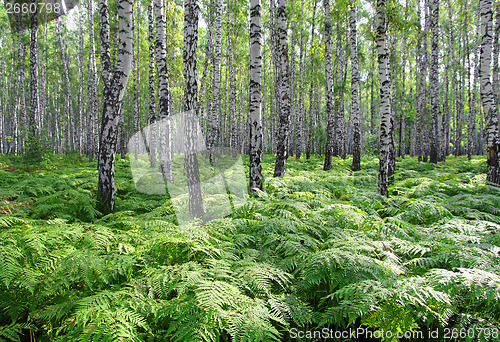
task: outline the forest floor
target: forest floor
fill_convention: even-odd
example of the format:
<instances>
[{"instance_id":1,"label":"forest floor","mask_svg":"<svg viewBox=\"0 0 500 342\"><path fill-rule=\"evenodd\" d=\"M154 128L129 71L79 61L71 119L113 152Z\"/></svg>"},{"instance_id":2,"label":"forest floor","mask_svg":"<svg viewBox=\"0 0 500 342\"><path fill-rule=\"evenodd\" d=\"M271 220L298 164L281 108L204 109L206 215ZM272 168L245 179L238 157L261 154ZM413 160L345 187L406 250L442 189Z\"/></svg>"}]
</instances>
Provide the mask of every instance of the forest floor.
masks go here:
<instances>
[{"instance_id":1,"label":"forest floor","mask_svg":"<svg viewBox=\"0 0 500 342\"><path fill-rule=\"evenodd\" d=\"M377 194L378 158L367 156L362 157L362 170L354 173L349 170L351 160L334 159L332 171L322 171L322 157L312 157L309 161L288 159L285 179L272 179L274 156L265 155L263 169L265 180L264 191L250 198L227 217L211 221L203 226L177 226L172 203L165 196L140 193L134 185L128 160L116 160L116 213L102 217L95 209L97 174L95 163L82 163L79 156L55 156L38 168L27 168L13 158L0 157L0 341L321 341L381 341L498 341L500 332L500 189L485 185L486 162L484 157L475 157L470 161L453 157L436 165L419 163L413 158L398 160L395 180L388 200Z\"/></svg>"}]
</instances>

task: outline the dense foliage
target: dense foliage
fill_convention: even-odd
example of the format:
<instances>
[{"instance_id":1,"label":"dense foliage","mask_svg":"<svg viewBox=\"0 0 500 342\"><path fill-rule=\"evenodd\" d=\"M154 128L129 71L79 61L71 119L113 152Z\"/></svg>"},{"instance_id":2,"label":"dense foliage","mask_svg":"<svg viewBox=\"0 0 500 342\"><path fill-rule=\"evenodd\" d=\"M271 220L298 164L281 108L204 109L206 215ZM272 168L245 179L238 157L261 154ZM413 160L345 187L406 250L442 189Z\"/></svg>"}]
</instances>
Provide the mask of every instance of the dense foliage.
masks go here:
<instances>
[{"instance_id":1,"label":"dense foliage","mask_svg":"<svg viewBox=\"0 0 500 342\"><path fill-rule=\"evenodd\" d=\"M320 157L304 161L290 161L285 179L271 178L273 156L265 156L264 173L267 177L263 190L228 217L197 226L180 229L176 225L172 206L163 196L141 194L134 189L127 160L117 161L117 212L103 217L95 209L96 164L81 163L76 156L57 157L39 169L24 167L15 159L0 158L0 341L16 341L34 338L38 341L291 341L290 329L312 330L327 327L337 330L360 327L393 332L450 328L476 329L474 340L496 340L478 332L480 328L500 328L500 308L498 302L500 286L500 189L485 186L485 169L482 159L451 158L446 163L418 164L412 159L400 160L389 200L377 195L377 159L366 157L362 160L362 171L354 173L349 170L350 160L334 159L332 172L323 171Z\"/></svg>"}]
</instances>

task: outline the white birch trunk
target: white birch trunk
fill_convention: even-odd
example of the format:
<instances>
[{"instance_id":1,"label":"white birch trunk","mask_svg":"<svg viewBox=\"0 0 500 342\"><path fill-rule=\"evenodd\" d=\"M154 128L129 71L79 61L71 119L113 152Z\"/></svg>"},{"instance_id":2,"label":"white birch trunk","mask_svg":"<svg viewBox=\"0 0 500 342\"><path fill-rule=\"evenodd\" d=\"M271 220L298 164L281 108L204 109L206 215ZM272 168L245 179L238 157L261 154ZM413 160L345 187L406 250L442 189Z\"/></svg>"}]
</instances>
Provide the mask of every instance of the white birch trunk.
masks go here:
<instances>
[{"instance_id":1,"label":"white birch trunk","mask_svg":"<svg viewBox=\"0 0 500 342\"><path fill-rule=\"evenodd\" d=\"M377 43L378 61L380 84L380 114L381 118L380 135L380 156L378 182L378 187L380 195L388 197L388 163L391 125L390 84L390 80L388 76L388 55L386 45L386 32L387 28L386 11L386 0L377 0Z\"/></svg>"},{"instance_id":2,"label":"white birch trunk","mask_svg":"<svg viewBox=\"0 0 500 342\"><path fill-rule=\"evenodd\" d=\"M351 61L351 117L353 129L353 147L352 145L353 160L351 169L354 171L359 171L361 167L360 165L361 151L360 127L359 108L358 97L359 99L359 68L358 61L357 38L357 30L356 26L357 20L357 11L356 4L353 4L350 9L350 39Z\"/></svg>"},{"instance_id":3,"label":"white birch trunk","mask_svg":"<svg viewBox=\"0 0 500 342\"><path fill-rule=\"evenodd\" d=\"M487 181L500 186L500 148L499 125L498 111L495 107L491 82L491 69L492 37L493 33L492 26L492 17L491 0L479 0L479 9L481 21L481 53L479 73L480 73L481 91L481 100L486 119L487 135L487 160L488 168Z\"/></svg>"},{"instance_id":4,"label":"white birch trunk","mask_svg":"<svg viewBox=\"0 0 500 342\"><path fill-rule=\"evenodd\" d=\"M249 182L250 191L256 189L262 190L262 156L263 152L262 129L262 118L261 107L262 105L261 90L261 7L260 0L251 0L250 3L250 99L249 106L250 134L250 151L249 155L250 159Z\"/></svg>"}]
</instances>

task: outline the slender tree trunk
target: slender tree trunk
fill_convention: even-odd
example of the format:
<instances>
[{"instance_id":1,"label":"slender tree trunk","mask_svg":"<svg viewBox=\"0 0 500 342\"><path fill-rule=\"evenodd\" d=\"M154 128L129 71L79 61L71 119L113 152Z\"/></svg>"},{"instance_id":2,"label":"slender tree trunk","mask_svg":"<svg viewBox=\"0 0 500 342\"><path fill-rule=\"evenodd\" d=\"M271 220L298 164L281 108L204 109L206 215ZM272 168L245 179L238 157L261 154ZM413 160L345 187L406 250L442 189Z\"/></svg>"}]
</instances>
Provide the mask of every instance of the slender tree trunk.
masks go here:
<instances>
[{"instance_id":1,"label":"slender tree trunk","mask_svg":"<svg viewBox=\"0 0 500 342\"><path fill-rule=\"evenodd\" d=\"M481 83L481 100L487 122L487 158L488 170L487 181L500 186L500 147L499 124L499 118L498 111L495 107L493 92L490 77L491 71L492 37L493 33L492 26L492 9L491 0L479 0L479 9L481 21L481 30L482 34L481 39L482 44L481 46L480 69L479 68Z\"/></svg>"},{"instance_id":2,"label":"slender tree trunk","mask_svg":"<svg viewBox=\"0 0 500 342\"><path fill-rule=\"evenodd\" d=\"M338 147L338 141L334 141L335 117L333 102L334 100L332 58L332 50L331 33L332 21L329 0L323 0L325 15L325 65L326 87L325 94L327 123L326 134L326 149L323 170L327 171L331 170L332 156L336 151Z\"/></svg>"},{"instance_id":3,"label":"slender tree trunk","mask_svg":"<svg viewBox=\"0 0 500 342\"><path fill-rule=\"evenodd\" d=\"M155 35L154 16L153 2L148 5L148 29L149 53L148 76L148 108L149 142L150 164L151 168L157 168L157 147L156 149L157 141L157 125L154 125L156 121L156 102L155 79L155 63L156 57L154 39Z\"/></svg>"},{"instance_id":4,"label":"slender tree trunk","mask_svg":"<svg viewBox=\"0 0 500 342\"><path fill-rule=\"evenodd\" d=\"M98 150L98 117L97 112L98 108L97 97L97 86L96 75L97 73L95 56L94 27L93 4L93 0L87 0L87 14L89 37L89 55L88 78L88 98L87 117L90 124L88 128L89 133L88 150L89 161L92 162L94 157ZM108 40L109 38L109 32L108 34Z\"/></svg>"},{"instance_id":5,"label":"slender tree trunk","mask_svg":"<svg viewBox=\"0 0 500 342\"><path fill-rule=\"evenodd\" d=\"M438 123L438 118L441 114L440 113L439 77L438 68L438 62L439 52L438 48L439 38L439 0L432 0L431 24L430 25L432 35L431 56L430 78L431 96L431 115L432 121L431 125L432 127L430 155L430 163L436 163L440 158L440 151Z\"/></svg>"},{"instance_id":6,"label":"slender tree trunk","mask_svg":"<svg viewBox=\"0 0 500 342\"><path fill-rule=\"evenodd\" d=\"M287 139L287 157L294 154L294 140L295 132L294 125L296 118L296 76L296 40L295 25L290 25L289 29L290 29L290 70L290 101L291 107L289 125L288 132L289 130L289 135ZM290 17L289 22L294 22L294 0L290 0Z\"/></svg>"},{"instance_id":7,"label":"slender tree trunk","mask_svg":"<svg viewBox=\"0 0 500 342\"><path fill-rule=\"evenodd\" d=\"M277 12L279 48L278 56L279 58L279 92L280 96L279 117L279 129L277 141L277 152L274 173L274 177L284 177L285 171L285 166L287 155L286 145L289 134L288 130L290 117L290 93L289 70L287 35L287 25L286 0L279 0L278 5Z\"/></svg>"},{"instance_id":8,"label":"slender tree trunk","mask_svg":"<svg viewBox=\"0 0 500 342\"><path fill-rule=\"evenodd\" d=\"M493 95L494 99L497 110L499 109L500 93L499 65L499 60L500 48L499 44L500 38L500 2L496 1L495 4L495 21L493 41L493 83L492 81Z\"/></svg>"},{"instance_id":9,"label":"slender tree trunk","mask_svg":"<svg viewBox=\"0 0 500 342\"><path fill-rule=\"evenodd\" d=\"M394 128L395 124L394 123L396 115L395 111L397 99L397 68L396 45L396 38L394 34L393 37L390 50L391 50L389 59L390 65L390 69L388 69L389 74L389 78L391 81L390 92L391 90L391 105L390 128L390 141L389 145L388 168L388 179L389 185L392 185L394 181L394 175L396 166L395 161L395 156L396 152L395 149Z\"/></svg>"},{"instance_id":10,"label":"slender tree trunk","mask_svg":"<svg viewBox=\"0 0 500 342\"><path fill-rule=\"evenodd\" d=\"M132 42L133 38L132 29L132 14L133 8L131 0L119 0L117 5L119 18L119 37L117 63L114 73L110 73L110 64L106 63L102 64L103 68L103 80L107 79L103 91L103 106L101 130L99 149L97 207L101 213L106 214L113 212L115 199L114 165L118 132L118 125L119 113L123 104L123 97L130 73L132 54ZM106 0L100 0L101 24L101 33L107 28L109 33L109 12ZM105 35L101 34L101 60L110 61L109 40L109 35Z\"/></svg>"},{"instance_id":11,"label":"slender tree trunk","mask_svg":"<svg viewBox=\"0 0 500 342\"><path fill-rule=\"evenodd\" d=\"M302 153L304 148L304 138L305 130L304 119L305 115L304 100L304 60L305 56L304 45L304 30L302 27L300 30L300 44L299 67L299 88L298 107L296 123L296 160L300 159ZM304 0L301 0L301 18L304 18Z\"/></svg>"},{"instance_id":12,"label":"slender tree trunk","mask_svg":"<svg viewBox=\"0 0 500 342\"><path fill-rule=\"evenodd\" d=\"M38 6L35 6L36 10L30 15L30 19L31 25L30 29L31 33L30 44L30 101L31 102L29 118L29 128L28 153L33 157L40 154L38 138L37 135L38 131L37 126L37 118L39 114L38 82L37 72L38 73L37 59L38 55L38 21L37 17L38 13Z\"/></svg>"},{"instance_id":13,"label":"slender tree trunk","mask_svg":"<svg viewBox=\"0 0 500 342\"><path fill-rule=\"evenodd\" d=\"M159 88L159 109L158 118L160 123L159 128L159 145L160 169L165 181L170 183L173 181L172 176L171 164L172 156L172 129L171 116L169 112L169 85L167 67L166 34L166 27L165 10L163 4L163 0L154 0L154 7L157 32L156 43L156 57L158 70Z\"/></svg>"},{"instance_id":14,"label":"slender tree trunk","mask_svg":"<svg viewBox=\"0 0 500 342\"><path fill-rule=\"evenodd\" d=\"M387 27L386 18L386 0L377 0L377 44L380 86L380 101L381 105L380 110L381 121L380 132L380 157L378 181L378 185L379 193L383 196L388 197L388 164L391 124L390 115L391 117L390 92L390 80L388 76L388 55L386 45L386 31Z\"/></svg>"},{"instance_id":15,"label":"slender tree trunk","mask_svg":"<svg viewBox=\"0 0 500 342\"><path fill-rule=\"evenodd\" d=\"M308 121L306 151L306 159L310 159L310 156L313 152L313 143L314 117L314 101L313 92L315 85L315 67L315 60L313 50L315 27L315 18L317 5L317 1L313 0L312 28L311 33L311 40L310 47L311 45L310 58L310 63L311 67L310 76L311 84L310 82L309 101L309 110Z\"/></svg>"},{"instance_id":16,"label":"slender tree trunk","mask_svg":"<svg viewBox=\"0 0 500 342\"><path fill-rule=\"evenodd\" d=\"M250 130L250 156L249 187L251 191L256 188L262 190L262 140L261 91L261 9L260 0L251 0L250 3L250 97L249 108Z\"/></svg>"},{"instance_id":17,"label":"slender tree trunk","mask_svg":"<svg viewBox=\"0 0 500 342\"><path fill-rule=\"evenodd\" d=\"M62 38L62 35L60 25L60 19L56 19L56 29L57 33L61 57L61 65L63 76L64 89L65 109L65 120L66 124L64 136L64 140L65 148L66 152L72 149L73 147L71 139L71 135L74 132L69 128L74 121L73 104L73 99L71 91L71 85L69 77L69 70L67 58Z\"/></svg>"},{"instance_id":18,"label":"slender tree trunk","mask_svg":"<svg viewBox=\"0 0 500 342\"><path fill-rule=\"evenodd\" d=\"M20 16L18 16L18 32L17 36L18 44L18 61L17 65L18 71L18 90L17 94L18 108L18 114L14 121L17 131L15 135L16 139L15 153L18 154L23 150L23 143L26 139L27 117L26 101L25 86L25 68L26 50L26 46L23 40L23 37L25 33L25 29L22 25Z\"/></svg>"},{"instance_id":19,"label":"slender tree trunk","mask_svg":"<svg viewBox=\"0 0 500 342\"><path fill-rule=\"evenodd\" d=\"M133 94L134 134L135 139L133 143L134 143L134 157L136 161L138 157L139 143L139 138L137 133L140 131L140 123L139 100L139 90L138 92L139 77L138 68L137 68L139 56L140 56L139 51L135 51L135 45L136 35L138 36L140 30L136 28L136 21L135 19L136 15L134 14L132 18L133 22L132 23L133 29L132 27L134 37L132 47L132 51L133 55L132 60L133 86ZM139 50L140 42L139 37L137 37L137 49ZM141 8L138 5L137 8Z\"/></svg>"},{"instance_id":20,"label":"slender tree trunk","mask_svg":"<svg viewBox=\"0 0 500 342\"><path fill-rule=\"evenodd\" d=\"M359 115L359 107L358 100L359 96L358 92L359 86L359 71L357 45L357 31L356 27L357 19L357 10L355 2L351 7L350 12L350 38L351 60L351 117L353 129L353 146L352 150L353 156L353 160L351 169L358 172L361 168L360 162L361 156L360 122Z\"/></svg>"},{"instance_id":21,"label":"slender tree trunk","mask_svg":"<svg viewBox=\"0 0 500 342\"><path fill-rule=\"evenodd\" d=\"M427 3L426 1L424 6L425 24L424 28L419 38L420 41L418 46L422 45L419 54L420 55L419 82L417 116L417 124L416 122L417 132L416 151L419 162L423 160L424 148L425 141L422 130L424 123L426 112L426 95L427 55ZM418 18L418 22L420 22L420 8L419 4L417 8Z\"/></svg>"},{"instance_id":22,"label":"slender tree trunk","mask_svg":"<svg viewBox=\"0 0 500 342\"><path fill-rule=\"evenodd\" d=\"M346 145L345 128L346 124L344 111L345 111L344 95L345 83L345 73L347 69L347 58L344 58L344 54L342 34L342 30L341 28L343 24L340 19L337 19L337 47L336 51L337 59L336 78L337 88L334 92L334 114L335 112L334 127L335 131L334 136L333 151L334 155L338 156L345 160L346 156L346 152L345 145Z\"/></svg>"},{"instance_id":23,"label":"slender tree trunk","mask_svg":"<svg viewBox=\"0 0 500 342\"><path fill-rule=\"evenodd\" d=\"M214 93L212 99L209 137L208 142L208 146L210 154L210 161L214 162L213 148L220 143L221 135L220 128L220 98L221 76L221 52L222 18L222 0L216 0L216 29L215 36L214 59L214 83L213 87Z\"/></svg>"},{"instance_id":24,"label":"slender tree trunk","mask_svg":"<svg viewBox=\"0 0 500 342\"><path fill-rule=\"evenodd\" d=\"M185 8L184 17L184 54L183 52L185 86L184 93L185 97L184 110L187 114L185 128L186 142L184 158L184 165L186 172L188 184L189 202L189 210L192 216L203 220L204 216L198 163L197 150L198 105L197 90L198 92L196 57L198 34L198 18L199 8L196 0L185 0L184 4Z\"/></svg>"},{"instance_id":25,"label":"slender tree trunk","mask_svg":"<svg viewBox=\"0 0 500 342\"><path fill-rule=\"evenodd\" d=\"M234 61L234 56L232 40L232 27L233 26L229 25L228 41L229 61L229 110L231 117L231 147L234 152L239 148L238 134L239 135L237 123L237 108L236 81L236 75ZM233 20L229 20L230 24L236 20L236 16L234 13L232 16Z\"/></svg>"}]
</instances>

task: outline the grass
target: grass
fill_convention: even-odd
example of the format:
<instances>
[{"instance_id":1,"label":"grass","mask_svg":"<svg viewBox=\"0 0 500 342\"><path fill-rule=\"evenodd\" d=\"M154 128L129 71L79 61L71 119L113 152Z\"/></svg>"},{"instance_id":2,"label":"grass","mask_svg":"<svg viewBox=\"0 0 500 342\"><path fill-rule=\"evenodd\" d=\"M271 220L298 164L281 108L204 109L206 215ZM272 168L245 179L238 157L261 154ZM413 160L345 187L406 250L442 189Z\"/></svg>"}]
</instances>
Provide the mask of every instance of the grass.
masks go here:
<instances>
[{"instance_id":1,"label":"grass","mask_svg":"<svg viewBox=\"0 0 500 342\"><path fill-rule=\"evenodd\" d=\"M470 331L470 335L453 340L496 341L500 325L500 256L500 189L485 185L486 164L483 157L474 157L471 162L453 157L436 165L418 163L412 157L397 161L397 172L387 200L377 194L378 158L363 156L361 172L350 172L351 160L334 159L332 171L324 172L320 156L298 161L288 159L285 179L272 178L274 156L265 155L263 165L264 189L226 217L211 221L204 226L190 225L179 227L174 214L174 205L163 195L141 193L135 188L128 160L118 160L116 167L117 198L116 213L103 217L95 208L97 175L95 163L81 162L79 158L58 156L39 169L25 169L14 159L0 158L0 341L28 340L30 336L43 341L292 341L291 331L306 330L365 328L372 332L390 331L395 335L409 331L422 331L425 341L429 332L438 329L442 338L447 330ZM398 341L395 336L383 341Z\"/></svg>"}]
</instances>

